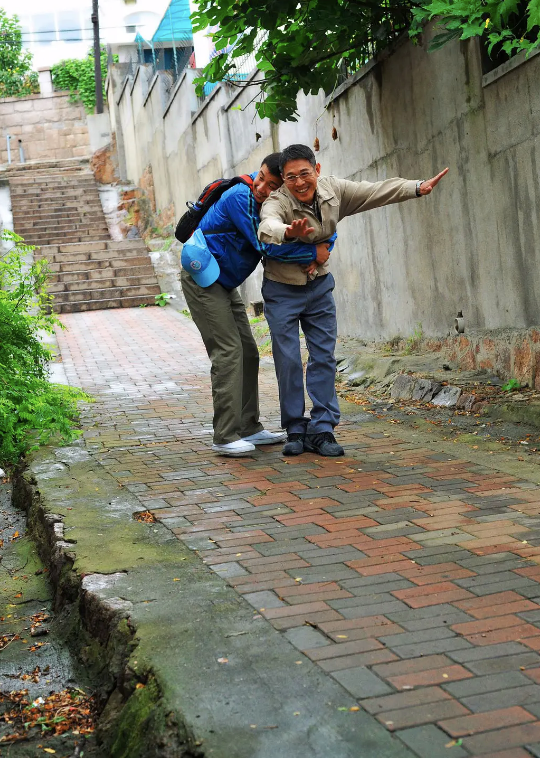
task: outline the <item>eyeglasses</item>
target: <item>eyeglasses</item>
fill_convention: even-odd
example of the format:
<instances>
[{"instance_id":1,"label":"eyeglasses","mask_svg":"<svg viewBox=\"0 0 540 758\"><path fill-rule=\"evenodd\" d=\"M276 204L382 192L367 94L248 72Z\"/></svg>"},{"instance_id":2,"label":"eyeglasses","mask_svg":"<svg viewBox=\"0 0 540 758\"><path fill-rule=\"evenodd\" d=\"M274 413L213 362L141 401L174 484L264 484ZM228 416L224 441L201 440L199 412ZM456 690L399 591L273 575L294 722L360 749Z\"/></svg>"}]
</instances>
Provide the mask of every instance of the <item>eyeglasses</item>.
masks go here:
<instances>
[{"instance_id":1,"label":"eyeglasses","mask_svg":"<svg viewBox=\"0 0 540 758\"><path fill-rule=\"evenodd\" d=\"M301 172L297 175L292 174L284 177L284 182L288 185L292 185L296 184L297 180L300 179L304 181L308 179L313 176L313 171L306 170Z\"/></svg>"}]
</instances>

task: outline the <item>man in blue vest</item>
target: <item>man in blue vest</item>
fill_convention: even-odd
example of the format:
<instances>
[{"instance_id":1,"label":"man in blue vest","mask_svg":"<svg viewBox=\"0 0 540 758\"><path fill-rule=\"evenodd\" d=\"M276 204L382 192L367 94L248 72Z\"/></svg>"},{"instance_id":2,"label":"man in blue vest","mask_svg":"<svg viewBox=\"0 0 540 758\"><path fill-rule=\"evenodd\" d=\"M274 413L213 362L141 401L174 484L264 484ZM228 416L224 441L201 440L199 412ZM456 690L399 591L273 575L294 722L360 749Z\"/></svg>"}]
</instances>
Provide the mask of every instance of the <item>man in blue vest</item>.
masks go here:
<instances>
[{"instance_id":1,"label":"man in blue vest","mask_svg":"<svg viewBox=\"0 0 540 758\"><path fill-rule=\"evenodd\" d=\"M327 260L332 243L324 242L317 245L295 242L285 245L266 245L258 240L259 207L282 183L279 166L280 153L274 153L264 159L259 171L252 174L253 187L239 183L228 189L203 217L197 228L204 234L203 247L197 250L188 240L183 249L181 282L184 295L194 321L200 332L211 362L211 375L214 415L213 420L214 435L212 449L219 454L236 457L251 454L257 445L274 444L285 440L286 434L266 431L259 420L258 383L259 354L249 323L244 305L237 288L255 269L263 256L289 263L308 265L315 262L320 266Z\"/></svg>"}]
</instances>

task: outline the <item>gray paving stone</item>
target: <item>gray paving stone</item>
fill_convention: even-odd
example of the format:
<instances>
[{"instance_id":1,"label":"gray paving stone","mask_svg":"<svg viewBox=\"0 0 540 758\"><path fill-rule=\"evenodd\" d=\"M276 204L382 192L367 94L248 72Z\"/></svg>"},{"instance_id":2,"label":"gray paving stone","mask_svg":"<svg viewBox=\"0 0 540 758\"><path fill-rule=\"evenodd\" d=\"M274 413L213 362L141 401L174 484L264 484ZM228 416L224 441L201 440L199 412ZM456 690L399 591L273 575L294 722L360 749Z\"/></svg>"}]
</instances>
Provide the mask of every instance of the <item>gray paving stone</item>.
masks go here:
<instances>
[{"instance_id":1,"label":"gray paving stone","mask_svg":"<svg viewBox=\"0 0 540 758\"><path fill-rule=\"evenodd\" d=\"M482 676L477 676L473 678L441 685L441 687L458 699L462 699L469 696L529 685L532 681L518 671L506 671L506 672Z\"/></svg>"},{"instance_id":2,"label":"gray paving stone","mask_svg":"<svg viewBox=\"0 0 540 758\"><path fill-rule=\"evenodd\" d=\"M392 602L396 600L396 598L388 592L381 592L379 593L357 596L351 598L347 598L328 601L328 605L336 610L340 611L345 609L352 608L362 607L366 605L372 605Z\"/></svg>"},{"instance_id":3,"label":"gray paving stone","mask_svg":"<svg viewBox=\"0 0 540 758\"><path fill-rule=\"evenodd\" d=\"M317 630L305 626L303 627L296 627L285 632L284 636L297 648L302 651L320 647L327 646L331 644L330 640Z\"/></svg>"},{"instance_id":4,"label":"gray paving stone","mask_svg":"<svg viewBox=\"0 0 540 758\"><path fill-rule=\"evenodd\" d=\"M324 506L322 509L336 518L348 518L359 515L370 515L374 513L379 513L380 509L378 507L371 504L363 504L357 505L356 503L352 503L348 506L344 504Z\"/></svg>"},{"instance_id":5,"label":"gray paving stone","mask_svg":"<svg viewBox=\"0 0 540 758\"><path fill-rule=\"evenodd\" d=\"M533 684L482 694L462 698L460 701L464 706L475 713L501 709L519 705L526 707L530 703L536 703L540 702L540 686Z\"/></svg>"},{"instance_id":6,"label":"gray paving stone","mask_svg":"<svg viewBox=\"0 0 540 758\"><path fill-rule=\"evenodd\" d=\"M464 650L472 647L471 643L464 639L459 637L451 637L442 639L407 645L393 647L392 650L402 658L411 658L440 653L447 653L450 657L452 653L459 650Z\"/></svg>"},{"instance_id":7,"label":"gray paving stone","mask_svg":"<svg viewBox=\"0 0 540 758\"><path fill-rule=\"evenodd\" d=\"M381 511L371 514L371 517L380 524L387 524L405 521L413 518L415 519L430 518L428 514L425 514L412 508L405 508L403 509L397 509L387 512Z\"/></svg>"},{"instance_id":8,"label":"gray paving stone","mask_svg":"<svg viewBox=\"0 0 540 758\"><path fill-rule=\"evenodd\" d=\"M384 615L406 609L408 606L404 603L398 600L394 600L394 601L352 608L348 609L344 609L340 612L343 617L347 619L361 618L378 615Z\"/></svg>"},{"instance_id":9,"label":"gray paving stone","mask_svg":"<svg viewBox=\"0 0 540 758\"><path fill-rule=\"evenodd\" d=\"M325 477L317 477L317 480L320 484L320 488L324 487L335 486L341 484L350 484L350 480L345 477L341 476L329 476Z\"/></svg>"},{"instance_id":10,"label":"gray paving stone","mask_svg":"<svg viewBox=\"0 0 540 758\"><path fill-rule=\"evenodd\" d=\"M359 551L352 549L350 552L346 552L336 555L317 555L305 559L310 562L312 566L321 566L338 563L344 563L347 561L358 560L367 556ZM540 586L538 588L540 592Z\"/></svg>"},{"instance_id":11,"label":"gray paving stone","mask_svg":"<svg viewBox=\"0 0 540 758\"><path fill-rule=\"evenodd\" d=\"M287 573L294 578L301 577L304 584L317 582L338 581L344 578L349 578L356 573L353 569L348 568L340 563L327 566L306 567L297 569L287 570Z\"/></svg>"},{"instance_id":12,"label":"gray paving stone","mask_svg":"<svg viewBox=\"0 0 540 758\"><path fill-rule=\"evenodd\" d=\"M213 564L212 569L222 577L225 578L230 578L245 575L249 573L246 569L242 567L239 563L235 562L227 562L229 563Z\"/></svg>"},{"instance_id":13,"label":"gray paving stone","mask_svg":"<svg viewBox=\"0 0 540 758\"><path fill-rule=\"evenodd\" d=\"M379 539L391 539L397 537L415 535L415 537L426 532L421 527L405 522L397 522L397 524L385 524L375 527L371 527L361 530L367 535L376 540Z\"/></svg>"},{"instance_id":14,"label":"gray paving stone","mask_svg":"<svg viewBox=\"0 0 540 758\"><path fill-rule=\"evenodd\" d=\"M391 612L388 616L391 620L399 624L403 621L414 621L424 619L430 619L448 615L456 612L456 608L452 605L448 604L441 604L439 605L429 606L413 609L407 606L407 608L401 612Z\"/></svg>"},{"instance_id":15,"label":"gray paving stone","mask_svg":"<svg viewBox=\"0 0 540 758\"><path fill-rule=\"evenodd\" d=\"M540 666L540 658L539 654L532 652L514 655L490 658L478 661L468 661L466 664L468 669L478 676L499 673L505 671L516 671L522 668L526 669L531 668L535 668Z\"/></svg>"},{"instance_id":16,"label":"gray paving stone","mask_svg":"<svg viewBox=\"0 0 540 758\"><path fill-rule=\"evenodd\" d=\"M521 618L529 622L534 623L540 622L540 610L536 610L528 611L516 614Z\"/></svg>"},{"instance_id":17,"label":"gray paving stone","mask_svg":"<svg viewBox=\"0 0 540 758\"><path fill-rule=\"evenodd\" d=\"M296 553L310 562L315 557L324 557L329 556L340 557L346 555L352 555L356 557L351 559L352 560L358 558L358 559L366 557L364 553L357 549L350 546L340 547L322 548L312 543L309 548L303 548Z\"/></svg>"},{"instance_id":18,"label":"gray paving stone","mask_svg":"<svg viewBox=\"0 0 540 758\"><path fill-rule=\"evenodd\" d=\"M440 616L424 618L412 621L400 621L400 626L409 631L419 631L436 627L449 627L455 624L476 621L473 617L469 616L463 611L456 610L455 612Z\"/></svg>"},{"instance_id":19,"label":"gray paving stone","mask_svg":"<svg viewBox=\"0 0 540 758\"><path fill-rule=\"evenodd\" d=\"M436 627L421 631L407 632L381 637L380 640L384 645L399 653L399 648L405 645L412 645L423 642L446 639L452 637L456 637L456 633L450 629L445 627Z\"/></svg>"},{"instance_id":20,"label":"gray paving stone","mask_svg":"<svg viewBox=\"0 0 540 758\"><path fill-rule=\"evenodd\" d=\"M538 718L540 718L540 702L536 703L531 703L527 704L527 711Z\"/></svg>"},{"instance_id":21,"label":"gray paving stone","mask_svg":"<svg viewBox=\"0 0 540 758\"><path fill-rule=\"evenodd\" d=\"M528 590L533 590L537 592L540 588L538 584L527 578L516 575L505 580L486 582L479 582L465 586L464 588L472 592L478 596L483 596L502 592L510 590L516 590L521 594L523 589ZM484 577L478 577L478 579L485 579L499 575L492 574ZM455 580L455 583L459 585L462 580ZM476 578L472 576L471 581Z\"/></svg>"},{"instance_id":22,"label":"gray paving stone","mask_svg":"<svg viewBox=\"0 0 540 758\"><path fill-rule=\"evenodd\" d=\"M522 580L526 583L540 587L537 583L527 578L510 571L504 569L499 571L484 573L469 577L454 580L457 585L467 589L485 585L494 584L500 585L508 581L515 580ZM470 569L476 573L475 569Z\"/></svg>"},{"instance_id":23,"label":"gray paving stone","mask_svg":"<svg viewBox=\"0 0 540 758\"><path fill-rule=\"evenodd\" d=\"M405 579L386 582L375 585L349 587L348 591L358 597L365 597L376 590L381 593L390 592L403 589L406 589L417 586Z\"/></svg>"},{"instance_id":24,"label":"gray paving stone","mask_svg":"<svg viewBox=\"0 0 540 758\"><path fill-rule=\"evenodd\" d=\"M511 571L529 566L534 565L531 561L525 561L521 559L515 559L513 560L509 560L497 563L489 563L485 565L478 564L470 569L471 570L480 575L489 575L501 572ZM466 568L468 567L464 566L462 567Z\"/></svg>"},{"instance_id":25,"label":"gray paving stone","mask_svg":"<svg viewBox=\"0 0 540 758\"><path fill-rule=\"evenodd\" d=\"M420 562L430 558L434 563L441 562L457 562L461 560L460 554L463 554L463 558L468 558L473 554L469 551L465 550L457 545L444 545L442 546L433 546L404 552L403 554L413 559L421 565L429 565Z\"/></svg>"},{"instance_id":26,"label":"gray paving stone","mask_svg":"<svg viewBox=\"0 0 540 758\"><path fill-rule=\"evenodd\" d=\"M415 541L422 544L426 544L426 546L431 547L439 545L454 544L476 538L471 535L454 528L455 529L443 529L431 531L423 531L423 533L410 537Z\"/></svg>"},{"instance_id":27,"label":"gray paving stone","mask_svg":"<svg viewBox=\"0 0 540 758\"><path fill-rule=\"evenodd\" d=\"M302 538L288 541L283 540L278 542L267 542L255 544L254 543L253 548L262 555L266 557L276 555L291 553L295 553L300 548L308 546L310 543L306 540Z\"/></svg>"},{"instance_id":28,"label":"gray paving stone","mask_svg":"<svg viewBox=\"0 0 540 758\"><path fill-rule=\"evenodd\" d=\"M380 679L366 667L357 667L331 673L333 677L348 690L353 697L360 699L390 694L394 692L392 688Z\"/></svg>"},{"instance_id":29,"label":"gray paving stone","mask_svg":"<svg viewBox=\"0 0 540 758\"><path fill-rule=\"evenodd\" d=\"M502 656L517 655L530 652L529 648L517 642L507 642L477 647L471 646L468 650L454 651L448 653L449 657L461 663L467 664L468 661L475 661Z\"/></svg>"},{"instance_id":30,"label":"gray paving stone","mask_svg":"<svg viewBox=\"0 0 540 758\"><path fill-rule=\"evenodd\" d=\"M540 758L540 742L536 742L538 743L530 744L526 744L525 747L528 752L535 758Z\"/></svg>"},{"instance_id":31,"label":"gray paving stone","mask_svg":"<svg viewBox=\"0 0 540 758\"><path fill-rule=\"evenodd\" d=\"M450 751L447 746L451 740L444 732L434 725L428 725L397 731L396 735L412 750L421 758L465 758L470 754L460 746L454 745Z\"/></svg>"},{"instance_id":32,"label":"gray paving stone","mask_svg":"<svg viewBox=\"0 0 540 758\"><path fill-rule=\"evenodd\" d=\"M184 527L188 527L192 525L190 521L185 518L180 516L176 517L166 518L164 516L160 516L159 521L165 526L170 529Z\"/></svg>"},{"instance_id":33,"label":"gray paving stone","mask_svg":"<svg viewBox=\"0 0 540 758\"><path fill-rule=\"evenodd\" d=\"M293 528L284 526L276 526L275 522L273 527L262 530L276 541L281 540L287 540L291 541L300 538L317 534L327 533L325 529L319 526L313 524L305 526Z\"/></svg>"},{"instance_id":34,"label":"gray paving stone","mask_svg":"<svg viewBox=\"0 0 540 758\"><path fill-rule=\"evenodd\" d=\"M520 595L521 595L525 598L529 599L533 602L540 604L539 596L540 594L540 585L537 585L536 589L534 586L520 587L518 591Z\"/></svg>"},{"instance_id":35,"label":"gray paving stone","mask_svg":"<svg viewBox=\"0 0 540 758\"><path fill-rule=\"evenodd\" d=\"M182 539L189 549L195 551L203 551L217 549L218 547L215 543L210 541L209 537L199 537L189 534L185 534L187 535L182 535Z\"/></svg>"},{"instance_id":36,"label":"gray paving stone","mask_svg":"<svg viewBox=\"0 0 540 758\"><path fill-rule=\"evenodd\" d=\"M253 606L258 609L264 608L266 609L280 607L286 605L273 591L258 591L260 592L249 593L242 596Z\"/></svg>"},{"instance_id":37,"label":"gray paving stone","mask_svg":"<svg viewBox=\"0 0 540 758\"><path fill-rule=\"evenodd\" d=\"M360 576L357 574L355 578L341 582L340 583L343 588L352 591L352 588L359 587L366 587L381 584L389 583L395 581L403 581L403 577L393 571L392 573L378 574L370 576Z\"/></svg>"},{"instance_id":38,"label":"gray paving stone","mask_svg":"<svg viewBox=\"0 0 540 758\"><path fill-rule=\"evenodd\" d=\"M296 491L295 494L302 500L326 497L340 502L339 497L346 495L353 495L356 493L346 493L336 487L317 487ZM379 497L381 496L379 492Z\"/></svg>"}]
</instances>

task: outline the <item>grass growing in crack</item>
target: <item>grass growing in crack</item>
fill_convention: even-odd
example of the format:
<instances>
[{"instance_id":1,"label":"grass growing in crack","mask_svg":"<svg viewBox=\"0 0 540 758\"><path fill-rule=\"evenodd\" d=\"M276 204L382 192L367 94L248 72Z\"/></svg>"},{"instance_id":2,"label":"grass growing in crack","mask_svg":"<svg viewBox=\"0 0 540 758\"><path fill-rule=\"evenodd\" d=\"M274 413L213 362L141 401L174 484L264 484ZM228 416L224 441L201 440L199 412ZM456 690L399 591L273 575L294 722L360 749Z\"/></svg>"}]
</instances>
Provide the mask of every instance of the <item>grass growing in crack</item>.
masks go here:
<instances>
[{"instance_id":1,"label":"grass growing in crack","mask_svg":"<svg viewBox=\"0 0 540 758\"><path fill-rule=\"evenodd\" d=\"M409 355L416 351L420 346L424 338L424 333L422 325L420 322L418 322L411 336L407 338L405 347L403 352L405 355Z\"/></svg>"}]
</instances>

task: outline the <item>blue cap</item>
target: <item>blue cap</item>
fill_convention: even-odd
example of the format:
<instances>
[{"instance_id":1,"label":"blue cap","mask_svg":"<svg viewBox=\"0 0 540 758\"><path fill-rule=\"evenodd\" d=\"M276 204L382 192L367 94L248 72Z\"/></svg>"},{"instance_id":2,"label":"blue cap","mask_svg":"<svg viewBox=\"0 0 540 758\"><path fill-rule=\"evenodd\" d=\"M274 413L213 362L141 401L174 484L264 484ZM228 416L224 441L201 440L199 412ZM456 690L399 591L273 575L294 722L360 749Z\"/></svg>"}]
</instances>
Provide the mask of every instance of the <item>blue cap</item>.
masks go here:
<instances>
[{"instance_id":1,"label":"blue cap","mask_svg":"<svg viewBox=\"0 0 540 758\"><path fill-rule=\"evenodd\" d=\"M201 230L197 229L189 239L183 246L181 258L182 267L187 271L198 285L204 288L208 287L218 280L220 273L219 265L209 250L207 246L206 240Z\"/></svg>"}]
</instances>

